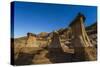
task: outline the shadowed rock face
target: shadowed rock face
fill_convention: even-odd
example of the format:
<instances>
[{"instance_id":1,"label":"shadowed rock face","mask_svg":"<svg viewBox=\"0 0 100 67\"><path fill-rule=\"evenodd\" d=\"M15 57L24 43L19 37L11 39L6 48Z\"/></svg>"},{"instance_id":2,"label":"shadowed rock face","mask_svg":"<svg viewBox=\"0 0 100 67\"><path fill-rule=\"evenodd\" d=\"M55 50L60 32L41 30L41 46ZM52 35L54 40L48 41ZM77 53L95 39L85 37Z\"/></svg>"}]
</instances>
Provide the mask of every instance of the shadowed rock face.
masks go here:
<instances>
[{"instance_id":1,"label":"shadowed rock face","mask_svg":"<svg viewBox=\"0 0 100 67\"><path fill-rule=\"evenodd\" d=\"M53 48L55 49L56 48L61 48L57 51L61 50L59 51L63 51L62 50L60 42L59 34L57 32L53 32L53 34L50 45L49 46L50 51L52 47Z\"/></svg>"},{"instance_id":2,"label":"shadowed rock face","mask_svg":"<svg viewBox=\"0 0 100 67\"><path fill-rule=\"evenodd\" d=\"M48 54L48 58L49 58L51 62L56 63L60 63L67 62L71 61L71 54L65 53L62 48L60 41L59 34L57 32L53 32L53 35L52 40L49 46L48 47L48 52L49 50Z\"/></svg>"},{"instance_id":3,"label":"shadowed rock face","mask_svg":"<svg viewBox=\"0 0 100 67\"><path fill-rule=\"evenodd\" d=\"M14 58L14 65L24 65L37 64L54 63L58 63L71 62L84 61L88 60L88 61L92 60L96 60L97 58L97 28L95 23L94 25L87 27L89 28L85 28L84 24L83 22L85 21L85 17L84 16L79 14L72 22L69 26L68 28L62 29L56 32L47 33L43 33L40 35L39 36L31 33L28 33L26 37L16 38L18 39L13 39L12 42L11 48L14 52L13 51L12 56L14 55L13 60Z\"/></svg>"},{"instance_id":4,"label":"shadowed rock face","mask_svg":"<svg viewBox=\"0 0 100 67\"><path fill-rule=\"evenodd\" d=\"M32 59L34 58L34 54L21 53L18 55L18 59L15 60L15 64L18 65L28 65L32 64Z\"/></svg>"}]
</instances>

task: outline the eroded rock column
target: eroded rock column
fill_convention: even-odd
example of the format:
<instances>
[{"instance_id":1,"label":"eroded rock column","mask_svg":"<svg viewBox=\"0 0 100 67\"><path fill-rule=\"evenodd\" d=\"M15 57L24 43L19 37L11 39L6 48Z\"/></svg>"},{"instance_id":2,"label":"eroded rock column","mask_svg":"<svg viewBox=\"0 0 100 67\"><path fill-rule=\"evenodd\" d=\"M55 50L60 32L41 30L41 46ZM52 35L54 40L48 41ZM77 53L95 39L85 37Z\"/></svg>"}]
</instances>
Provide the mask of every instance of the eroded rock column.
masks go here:
<instances>
[{"instance_id":1,"label":"eroded rock column","mask_svg":"<svg viewBox=\"0 0 100 67\"><path fill-rule=\"evenodd\" d=\"M95 47L92 46L94 45L92 45L88 36L85 30L85 28L83 22L85 21L85 17L81 14L79 13L77 17L76 17L74 21L72 21L72 23L70 25L72 32L73 37L71 42L74 47L75 51L75 55L74 56L76 61L90 60L96 60L96 51Z\"/></svg>"},{"instance_id":2,"label":"eroded rock column","mask_svg":"<svg viewBox=\"0 0 100 67\"><path fill-rule=\"evenodd\" d=\"M27 33L27 36L26 47L38 47L37 43L35 42L37 42L36 37L36 35L31 33Z\"/></svg>"}]
</instances>

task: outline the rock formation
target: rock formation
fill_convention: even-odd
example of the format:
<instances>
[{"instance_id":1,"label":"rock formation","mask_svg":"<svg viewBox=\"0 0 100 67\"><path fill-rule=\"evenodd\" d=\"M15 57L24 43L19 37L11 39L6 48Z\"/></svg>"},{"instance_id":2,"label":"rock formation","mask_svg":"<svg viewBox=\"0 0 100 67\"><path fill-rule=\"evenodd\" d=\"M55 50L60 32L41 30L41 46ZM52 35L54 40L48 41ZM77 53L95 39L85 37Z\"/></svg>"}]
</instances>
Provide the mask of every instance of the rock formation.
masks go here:
<instances>
[{"instance_id":1,"label":"rock formation","mask_svg":"<svg viewBox=\"0 0 100 67\"><path fill-rule=\"evenodd\" d=\"M74 19L70 25L72 32L73 38L71 42L74 47L75 53L74 57L76 61L77 60L79 61L88 60L96 60L96 51L95 46L94 48L92 43L91 43L89 38L85 30L84 23L82 23L86 20L85 19L84 15L83 15L79 13L77 17L76 16L75 21Z\"/></svg>"},{"instance_id":2,"label":"rock formation","mask_svg":"<svg viewBox=\"0 0 100 67\"><path fill-rule=\"evenodd\" d=\"M50 45L48 47L48 57L52 63L58 63L69 62L71 59L71 54L69 54L65 53L61 45L60 38L58 32L53 32L53 34Z\"/></svg>"},{"instance_id":3,"label":"rock formation","mask_svg":"<svg viewBox=\"0 0 100 67\"><path fill-rule=\"evenodd\" d=\"M51 51L52 51L56 53L61 52L62 52L62 50L60 42L59 34L57 32L53 32L53 34L50 45L48 47L50 52Z\"/></svg>"},{"instance_id":4,"label":"rock formation","mask_svg":"<svg viewBox=\"0 0 100 67\"><path fill-rule=\"evenodd\" d=\"M31 33L27 33L27 36L26 47L37 47L39 46L35 43L37 43L36 39L36 35Z\"/></svg>"}]
</instances>

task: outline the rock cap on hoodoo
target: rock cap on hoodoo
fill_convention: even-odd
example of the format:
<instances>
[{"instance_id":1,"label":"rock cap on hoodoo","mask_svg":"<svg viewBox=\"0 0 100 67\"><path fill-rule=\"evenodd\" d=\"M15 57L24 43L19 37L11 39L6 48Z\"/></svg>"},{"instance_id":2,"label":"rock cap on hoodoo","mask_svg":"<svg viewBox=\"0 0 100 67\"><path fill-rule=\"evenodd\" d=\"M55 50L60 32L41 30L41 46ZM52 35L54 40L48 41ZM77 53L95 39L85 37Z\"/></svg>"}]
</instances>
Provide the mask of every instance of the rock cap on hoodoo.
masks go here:
<instances>
[{"instance_id":1,"label":"rock cap on hoodoo","mask_svg":"<svg viewBox=\"0 0 100 67\"><path fill-rule=\"evenodd\" d=\"M85 17L82 13L79 12L75 19L73 20L69 26L71 26L75 24L75 22L79 21L80 17L84 18L83 19L83 23L84 22L86 18Z\"/></svg>"},{"instance_id":2,"label":"rock cap on hoodoo","mask_svg":"<svg viewBox=\"0 0 100 67\"><path fill-rule=\"evenodd\" d=\"M27 36L35 36L36 38L36 34L34 34L29 32L28 31Z\"/></svg>"}]
</instances>

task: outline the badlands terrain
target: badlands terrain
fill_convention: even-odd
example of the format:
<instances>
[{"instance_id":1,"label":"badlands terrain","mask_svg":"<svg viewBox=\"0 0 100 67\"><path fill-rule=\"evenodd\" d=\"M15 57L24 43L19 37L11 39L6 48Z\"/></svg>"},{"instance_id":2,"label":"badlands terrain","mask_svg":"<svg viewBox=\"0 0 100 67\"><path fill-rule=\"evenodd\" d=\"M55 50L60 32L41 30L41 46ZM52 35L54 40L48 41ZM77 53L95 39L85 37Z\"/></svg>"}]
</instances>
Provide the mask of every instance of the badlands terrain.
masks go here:
<instances>
[{"instance_id":1,"label":"badlands terrain","mask_svg":"<svg viewBox=\"0 0 100 67\"><path fill-rule=\"evenodd\" d=\"M12 52L11 51L12 62L13 60L12 64L17 65L22 65L39 64L43 64L60 63L71 62L88 61L93 61L97 60L97 22L93 22L95 23L89 26L85 26L85 22L84 24L86 18L85 17L85 16L79 13L76 17L77 18L73 18L73 20L68 27L59 29L60 30L53 31L48 33L46 32L42 32L39 34L35 34L30 32L26 33L26 36L24 36L17 38L11 38L11 50Z\"/></svg>"}]
</instances>

